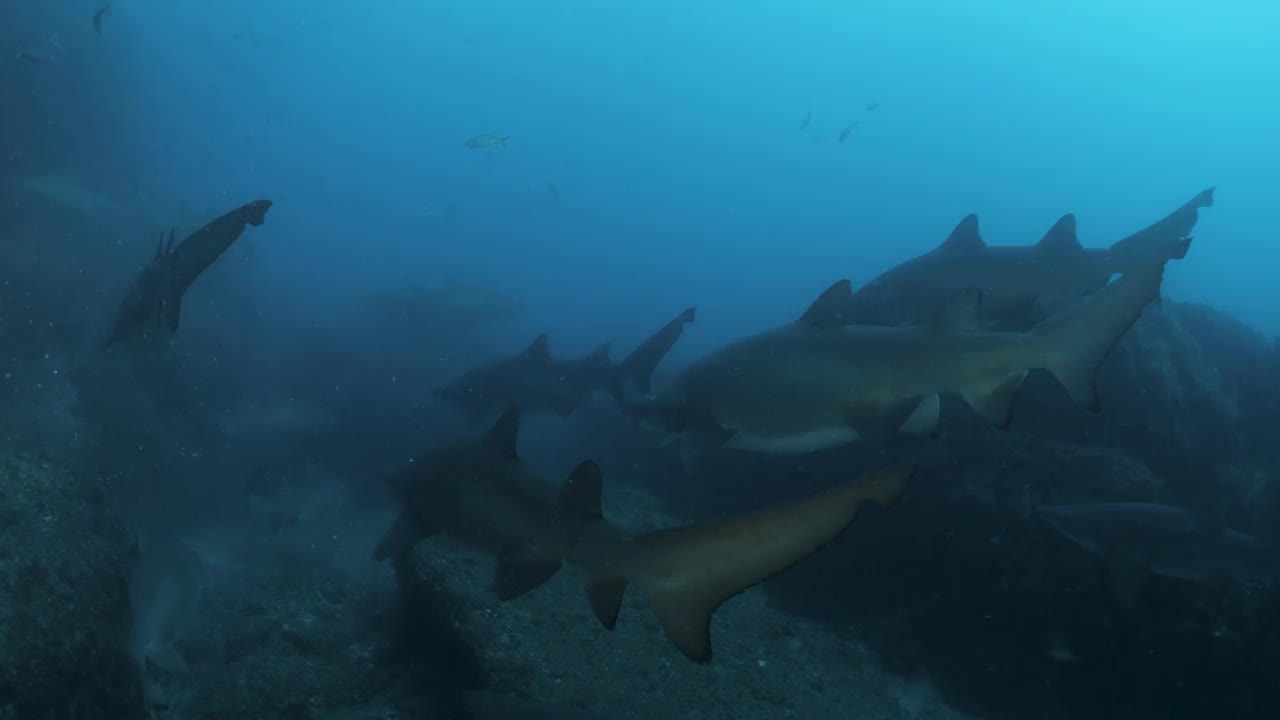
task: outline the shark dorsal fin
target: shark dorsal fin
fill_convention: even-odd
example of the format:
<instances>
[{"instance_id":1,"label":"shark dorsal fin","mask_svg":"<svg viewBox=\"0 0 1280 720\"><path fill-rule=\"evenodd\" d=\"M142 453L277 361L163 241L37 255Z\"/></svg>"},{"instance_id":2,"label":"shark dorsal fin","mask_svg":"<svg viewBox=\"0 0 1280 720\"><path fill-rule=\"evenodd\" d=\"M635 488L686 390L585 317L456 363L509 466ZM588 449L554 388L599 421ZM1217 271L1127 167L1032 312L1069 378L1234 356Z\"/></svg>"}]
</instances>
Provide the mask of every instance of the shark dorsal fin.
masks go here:
<instances>
[{"instance_id":1,"label":"shark dorsal fin","mask_svg":"<svg viewBox=\"0 0 1280 720\"><path fill-rule=\"evenodd\" d=\"M550 359L549 344L549 337L544 333L536 337L533 341L522 354L522 358L528 362L545 362Z\"/></svg>"},{"instance_id":2,"label":"shark dorsal fin","mask_svg":"<svg viewBox=\"0 0 1280 720\"><path fill-rule=\"evenodd\" d=\"M968 251L986 248L987 246L980 236L978 218L976 214L970 214L960 221L938 249L945 252L958 251Z\"/></svg>"},{"instance_id":3,"label":"shark dorsal fin","mask_svg":"<svg viewBox=\"0 0 1280 720\"><path fill-rule=\"evenodd\" d=\"M819 296L800 318L800 322L815 328L828 328L846 325L851 322L853 306L852 286L850 280L843 279L836 282Z\"/></svg>"},{"instance_id":4,"label":"shark dorsal fin","mask_svg":"<svg viewBox=\"0 0 1280 720\"><path fill-rule=\"evenodd\" d=\"M484 443L486 448L504 458L514 459L518 458L517 449L517 442L520 420L520 410L518 406L511 406L495 423L487 432L484 438Z\"/></svg>"},{"instance_id":5,"label":"shark dorsal fin","mask_svg":"<svg viewBox=\"0 0 1280 720\"><path fill-rule=\"evenodd\" d=\"M1083 247L1077 237L1077 223L1073 214L1066 214L1055 223L1035 247L1039 250L1049 252L1075 252L1082 251Z\"/></svg>"},{"instance_id":6,"label":"shark dorsal fin","mask_svg":"<svg viewBox=\"0 0 1280 720\"><path fill-rule=\"evenodd\" d=\"M975 287L963 290L953 295L935 314L931 320L930 326L935 332L946 333L963 332L977 330L980 325L983 296L981 289Z\"/></svg>"},{"instance_id":7,"label":"shark dorsal fin","mask_svg":"<svg viewBox=\"0 0 1280 720\"><path fill-rule=\"evenodd\" d=\"M600 519L602 515L601 495L602 491L602 475L599 467L595 462L588 460L578 465L569 476L560 495L560 502L564 509L584 519Z\"/></svg>"},{"instance_id":8,"label":"shark dorsal fin","mask_svg":"<svg viewBox=\"0 0 1280 720\"><path fill-rule=\"evenodd\" d=\"M598 347L586 357L587 364L608 364L610 361L611 342L606 342Z\"/></svg>"}]
</instances>

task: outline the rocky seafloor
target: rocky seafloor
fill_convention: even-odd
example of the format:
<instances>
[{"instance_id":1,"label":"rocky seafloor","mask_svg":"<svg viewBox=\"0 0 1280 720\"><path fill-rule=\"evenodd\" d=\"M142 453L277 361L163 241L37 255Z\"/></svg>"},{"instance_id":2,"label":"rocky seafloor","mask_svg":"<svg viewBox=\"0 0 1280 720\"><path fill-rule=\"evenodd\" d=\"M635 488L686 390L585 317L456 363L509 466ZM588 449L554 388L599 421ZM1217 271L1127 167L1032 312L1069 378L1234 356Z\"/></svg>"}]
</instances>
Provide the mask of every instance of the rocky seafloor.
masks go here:
<instances>
[{"instance_id":1,"label":"rocky seafloor","mask_svg":"<svg viewBox=\"0 0 1280 720\"><path fill-rule=\"evenodd\" d=\"M1195 505L1246 531L1272 537L1280 518L1280 460L1272 439L1280 424L1280 356L1272 343L1207 307L1172 306L1149 312L1109 360L1101 379L1106 413L1092 418L1068 407L1050 384L1029 382L1009 433L986 428L952 402L939 440L844 450L803 460L729 457L696 483L677 470L630 462L624 442L605 463L607 516L630 527L655 527L761 505L911 455L923 457L922 471L895 507L861 517L851 532L797 569L727 602L712 621L715 660L707 667L690 663L667 642L641 600L629 595L616 631L600 628L572 569L516 602L500 603L489 592L493 561L441 538L422 543L411 563L375 565L367 552L389 518L386 510L338 509L253 541L211 531L190 541L210 567L198 623L177 640L190 671L176 674L140 665L124 650L131 620L126 577L138 550L131 519L107 480L71 460L9 449L0 461L0 718L283 718L465 718L460 692L479 689L617 718L947 718L967 714L991 719L1268 717L1280 715L1280 696L1269 677L1280 664L1280 602L1269 588L1196 587L1164 580L1150 583L1138 613L1117 606L1100 564L1050 533L1032 512L1039 503L1131 499Z\"/></svg>"},{"instance_id":2,"label":"rocky seafloor","mask_svg":"<svg viewBox=\"0 0 1280 720\"><path fill-rule=\"evenodd\" d=\"M234 547L222 554L226 567L206 588L201 622L178 642L191 672L178 676L153 668L141 673L123 653L122 633L129 616L122 583L132 533L126 522L80 518L88 533L63 530L55 544L31 536L52 522L75 522L75 517L48 518L48 502L74 508L102 502L100 482L76 478L82 497L32 497L33 477L45 488L69 472L53 464L11 460L0 478L0 491L7 500L1 607L6 609L0 718L155 718L214 719L466 718L456 697L461 689L486 690L550 704L590 710L605 718L679 717L700 720L739 718L943 718L955 716L926 686L889 678L851 631L799 618L771 606L759 587L729 601L713 621L714 661L706 666L690 663L668 643L641 600L629 596L616 631L602 629L591 614L580 578L570 569L519 600L501 603L489 591L493 560L445 540L425 541L405 566L355 564L360 553L332 553L312 535ZM607 495L606 514L644 528L672 524L648 496L626 489ZM371 512L348 525L347 542L365 549L388 518ZM19 543L44 549L45 555L20 561ZM14 525L13 514L29 511L30 520ZM68 698L67 687L79 688L85 699ZM75 566L61 565L46 554L56 553ZM49 562L49 572L30 570L38 562ZM104 575L85 568L92 563L109 569Z\"/></svg>"}]
</instances>

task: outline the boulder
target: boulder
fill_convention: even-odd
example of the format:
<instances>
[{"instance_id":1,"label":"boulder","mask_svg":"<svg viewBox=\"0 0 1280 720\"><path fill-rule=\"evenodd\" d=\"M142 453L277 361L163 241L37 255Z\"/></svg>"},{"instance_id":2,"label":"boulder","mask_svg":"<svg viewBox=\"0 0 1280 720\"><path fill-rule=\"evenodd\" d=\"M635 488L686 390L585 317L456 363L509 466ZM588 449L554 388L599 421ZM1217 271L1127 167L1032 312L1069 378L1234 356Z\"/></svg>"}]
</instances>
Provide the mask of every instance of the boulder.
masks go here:
<instances>
[{"instance_id":1,"label":"boulder","mask_svg":"<svg viewBox=\"0 0 1280 720\"><path fill-rule=\"evenodd\" d=\"M0 716L28 719L142 718L140 683L126 649L131 617L125 576L137 547L133 524L102 481L91 474L68 467L51 457L0 457Z\"/></svg>"}]
</instances>

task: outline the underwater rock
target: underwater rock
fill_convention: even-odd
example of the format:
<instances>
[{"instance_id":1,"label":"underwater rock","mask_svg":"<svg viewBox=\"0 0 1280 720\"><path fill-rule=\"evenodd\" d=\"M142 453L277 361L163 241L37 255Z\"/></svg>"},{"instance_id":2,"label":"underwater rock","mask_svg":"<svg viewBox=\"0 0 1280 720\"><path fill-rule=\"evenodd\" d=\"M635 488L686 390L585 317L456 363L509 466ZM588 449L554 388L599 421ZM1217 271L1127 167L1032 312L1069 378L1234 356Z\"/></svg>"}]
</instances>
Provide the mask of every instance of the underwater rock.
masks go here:
<instances>
[{"instance_id":1,"label":"underwater rock","mask_svg":"<svg viewBox=\"0 0 1280 720\"><path fill-rule=\"evenodd\" d=\"M1240 410L1239 427L1244 437L1245 450L1251 454L1265 454L1271 451L1273 439L1280 430L1280 354L1275 339L1270 339L1225 312L1206 305L1182 303L1171 307L1179 322L1200 344L1206 357L1229 385L1235 389Z\"/></svg>"},{"instance_id":2,"label":"underwater rock","mask_svg":"<svg viewBox=\"0 0 1280 720\"><path fill-rule=\"evenodd\" d=\"M100 480L48 457L0 457L0 717L33 718L142 718L141 687L126 649L130 623L130 611L125 577L137 545L131 521Z\"/></svg>"},{"instance_id":3,"label":"underwater rock","mask_svg":"<svg viewBox=\"0 0 1280 720\"><path fill-rule=\"evenodd\" d=\"M166 688L182 718L190 720L233 718L330 718L374 708L384 708L383 717L391 713L392 676L378 670L374 659L378 635L377 619L378 589L358 582L312 557L280 558L272 576L257 583L249 593L214 593L209 602L213 607L208 621L192 631L184 645L192 674Z\"/></svg>"},{"instance_id":4,"label":"underwater rock","mask_svg":"<svg viewBox=\"0 0 1280 720\"><path fill-rule=\"evenodd\" d=\"M1099 380L1109 424L1141 428L1145 441L1159 451L1171 455L1211 458L1231 453L1241 448L1241 437L1237 428L1241 413L1237 387L1225 378L1200 340L1184 326L1181 312L1175 308L1152 307L1148 309L1118 346Z\"/></svg>"}]
</instances>

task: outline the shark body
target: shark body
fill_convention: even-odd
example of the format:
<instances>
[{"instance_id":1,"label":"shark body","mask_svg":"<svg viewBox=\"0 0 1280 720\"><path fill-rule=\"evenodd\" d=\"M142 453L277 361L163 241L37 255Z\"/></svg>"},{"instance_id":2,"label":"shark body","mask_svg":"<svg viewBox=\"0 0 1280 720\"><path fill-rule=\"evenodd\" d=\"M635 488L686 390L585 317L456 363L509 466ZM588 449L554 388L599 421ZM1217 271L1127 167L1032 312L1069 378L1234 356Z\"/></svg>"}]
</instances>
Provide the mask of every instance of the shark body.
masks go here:
<instances>
[{"instance_id":1,"label":"shark body","mask_svg":"<svg viewBox=\"0 0 1280 720\"><path fill-rule=\"evenodd\" d=\"M260 226L272 204L270 200L258 200L245 205L218 218L188 236L180 243L174 245L174 233L170 233L167 243L162 239L153 257L136 276L118 310L115 323L107 345L125 340L143 330L151 320L172 332L177 330L180 324L181 304L184 294L200 275L212 265L241 235L248 226Z\"/></svg>"},{"instance_id":2,"label":"shark body","mask_svg":"<svg viewBox=\"0 0 1280 720\"><path fill-rule=\"evenodd\" d=\"M697 453L721 447L777 454L806 453L867 437L900 432L931 434L937 425L940 393L959 393L976 413L1002 428L1009 423L1015 396L1029 368L1044 368L1055 376L1074 400L1096 411L1095 368L1159 292L1164 262L1145 270L1132 272L1050 317L1025 334L980 330L982 292L972 291L957 295L926 325L907 327L845 325L851 300L849 281L840 281L825 292L798 321L737 341L707 356L682 372L660 393L629 403L624 412L659 430L684 435L687 451Z\"/></svg>"},{"instance_id":3,"label":"shark body","mask_svg":"<svg viewBox=\"0 0 1280 720\"><path fill-rule=\"evenodd\" d=\"M589 394L601 390L610 393L619 404L623 403L626 383L630 382L641 392L649 392L652 372L681 336L685 325L694 321L697 312L689 307L643 342L619 364L614 364L609 357L611 344L606 343L585 358L569 360L557 359L550 354L547 334L539 335L527 349L518 355L501 359L472 369L435 392L437 396L478 417L492 417L513 404L530 411L549 410L563 417L569 416Z\"/></svg>"},{"instance_id":4,"label":"shark body","mask_svg":"<svg viewBox=\"0 0 1280 720\"><path fill-rule=\"evenodd\" d=\"M615 627L625 589L634 583L646 599L671 641L692 661L707 662L711 657L709 626L712 613L729 598L796 563L843 532L866 501L888 502L899 492L914 470L912 466L899 466L794 503L721 522L634 535L625 534L601 515L601 474L594 462L583 462L557 490L516 453L520 411L512 407L485 434L426 451L408 467L388 478L388 487L402 503L401 513L374 550L375 561L404 556L421 539L439 532L497 555L493 590L504 601L530 592L554 576L566 561L584 570L588 577L587 594L596 617L607 629Z\"/></svg>"},{"instance_id":5,"label":"shark body","mask_svg":"<svg viewBox=\"0 0 1280 720\"><path fill-rule=\"evenodd\" d=\"M896 266L855 292L848 320L850 324L899 326L924 323L952 295L973 288L981 290L984 300L984 321L993 329L1024 330L1070 303L1106 285L1114 275L1139 270L1168 259L1182 259L1190 247L1189 235L1197 222L1199 210L1214 205L1213 187L1200 193L1160 221L1113 244L1110 248L1083 248L1076 235L1076 218L1069 214L1060 219L1037 244L1026 246L989 246L980 238L977 215L965 217L940 247Z\"/></svg>"},{"instance_id":6,"label":"shark body","mask_svg":"<svg viewBox=\"0 0 1280 720\"><path fill-rule=\"evenodd\" d=\"M1142 502L1099 503L1039 506L1036 511L1051 527L1078 546L1107 562L1114 588L1122 601L1129 607L1135 607L1144 580L1152 574L1199 583L1221 578L1242 583L1274 583L1280 580L1280 544L1224 527L1211 524L1185 508Z\"/></svg>"}]
</instances>

